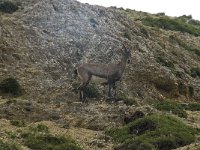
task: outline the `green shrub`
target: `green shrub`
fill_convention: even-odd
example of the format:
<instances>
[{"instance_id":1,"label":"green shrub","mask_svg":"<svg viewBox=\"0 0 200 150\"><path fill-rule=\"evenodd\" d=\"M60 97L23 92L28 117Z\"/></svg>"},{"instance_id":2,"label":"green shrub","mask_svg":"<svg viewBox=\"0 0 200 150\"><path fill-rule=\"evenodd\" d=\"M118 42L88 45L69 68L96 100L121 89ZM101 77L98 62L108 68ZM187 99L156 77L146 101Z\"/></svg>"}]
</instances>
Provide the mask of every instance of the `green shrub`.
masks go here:
<instances>
[{"instance_id":1,"label":"green shrub","mask_svg":"<svg viewBox=\"0 0 200 150\"><path fill-rule=\"evenodd\" d=\"M89 86L88 84L84 90L85 96L91 98L97 98L101 97L101 95L97 88L95 84L89 84Z\"/></svg>"},{"instance_id":2,"label":"green shrub","mask_svg":"<svg viewBox=\"0 0 200 150\"><path fill-rule=\"evenodd\" d=\"M129 132L132 134L140 135L145 133L147 131L154 131L157 127L157 123L155 123L151 118L147 118L145 119L141 119L134 124L129 128Z\"/></svg>"},{"instance_id":3,"label":"green shrub","mask_svg":"<svg viewBox=\"0 0 200 150\"><path fill-rule=\"evenodd\" d=\"M22 94L22 90L20 85L16 79L11 77L9 78L8 78L4 80L0 83L0 91L4 93L8 93L13 95L16 96L20 96Z\"/></svg>"},{"instance_id":4,"label":"green shrub","mask_svg":"<svg viewBox=\"0 0 200 150\"><path fill-rule=\"evenodd\" d=\"M114 128L105 132L107 134L112 137L113 141L116 143L121 143L120 147L116 147L117 150L137 150L145 146L149 146L150 148L148 149L152 149L165 150L174 149L192 143L195 139L195 135L193 134L198 134L199 132L198 130L188 126L179 120L170 116L155 114L153 115L144 117L136 120L120 128ZM131 131L136 131L134 132Z\"/></svg>"},{"instance_id":5,"label":"green shrub","mask_svg":"<svg viewBox=\"0 0 200 150\"><path fill-rule=\"evenodd\" d=\"M17 148L19 147L14 144L12 144L6 143L1 140L0 141L0 150L20 150L20 148Z\"/></svg>"},{"instance_id":6,"label":"green shrub","mask_svg":"<svg viewBox=\"0 0 200 150\"><path fill-rule=\"evenodd\" d=\"M190 69L190 74L193 78L200 77L200 68L196 67L194 67Z\"/></svg>"},{"instance_id":7,"label":"green shrub","mask_svg":"<svg viewBox=\"0 0 200 150\"><path fill-rule=\"evenodd\" d=\"M178 103L173 101L165 100L163 101L159 101L155 103L154 102L154 107L159 110L164 111L172 112L174 114L180 116L178 117L182 117L186 118L187 116L187 114L181 104Z\"/></svg>"},{"instance_id":8,"label":"green shrub","mask_svg":"<svg viewBox=\"0 0 200 150\"><path fill-rule=\"evenodd\" d=\"M92 83L90 84L88 84L83 91L84 91L85 96L89 98L100 98L102 95L99 91L96 85L97 84ZM79 93L78 92L77 88L79 87L79 83L75 82L72 84L73 90L75 93Z\"/></svg>"},{"instance_id":9,"label":"green shrub","mask_svg":"<svg viewBox=\"0 0 200 150\"><path fill-rule=\"evenodd\" d=\"M200 34L200 28L197 27L191 24L187 24L189 23L182 21L184 20L174 18L170 18L165 16L163 17L155 18L151 17L147 17L143 19L142 20L143 24L147 25L148 26L161 28L171 30L184 32L192 34L196 36L199 36Z\"/></svg>"},{"instance_id":10,"label":"green shrub","mask_svg":"<svg viewBox=\"0 0 200 150\"><path fill-rule=\"evenodd\" d=\"M194 25L200 26L200 21L198 20L191 19L187 21L189 22L187 23Z\"/></svg>"},{"instance_id":11,"label":"green shrub","mask_svg":"<svg viewBox=\"0 0 200 150\"><path fill-rule=\"evenodd\" d=\"M8 13L12 13L16 11L17 9L18 11L18 6L15 4L9 1L0 0L0 12Z\"/></svg>"},{"instance_id":12,"label":"green shrub","mask_svg":"<svg viewBox=\"0 0 200 150\"><path fill-rule=\"evenodd\" d=\"M6 136L12 139L18 138L17 137L17 133L12 131L6 131L4 132L8 135Z\"/></svg>"},{"instance_id":13,"label":"green shrub","mask_svg":"<svg viewBox=\"0 0 200 150\"><path fill-rule=\"evenodd\" d=\"M25 127L26 125L25 121L23 120L12 120L10 121L11 125L13 125L19 127Z\"/></svg>"},{"instance_id":14,"label":"green shrub","mask_svg":"<svg viewBox=\"0 0 200 150\"><path fill-rule=\"evenodd\" d=\"M190 103L187 105L182 106L187 110L194 111L200 111L200 103Z\"/></svg>"},{"instance_id":15,"label":"green shrub","mask_svg":"<svg viewBox=\"0 0 200 150\"><path fill-rule=\"evenodd\" d=\"M78 89L77 89L79 86L81 84L77 82L73 82L72 85L72 91L76 93L77 94L78 93Z\"/></svg>"},{"instance_id":16,"label":"green shrub","mask_svg":"<svg viewBox=\"0 0 200 150\"><path fill-rule=\"evenodd\" d=\"M37 124L39 125L32 127L34 126L30 126L29 129L29 131L35 133L48 133L49 131L49 129L46 125L42 124Z\"/></svg>"}]
</instances>

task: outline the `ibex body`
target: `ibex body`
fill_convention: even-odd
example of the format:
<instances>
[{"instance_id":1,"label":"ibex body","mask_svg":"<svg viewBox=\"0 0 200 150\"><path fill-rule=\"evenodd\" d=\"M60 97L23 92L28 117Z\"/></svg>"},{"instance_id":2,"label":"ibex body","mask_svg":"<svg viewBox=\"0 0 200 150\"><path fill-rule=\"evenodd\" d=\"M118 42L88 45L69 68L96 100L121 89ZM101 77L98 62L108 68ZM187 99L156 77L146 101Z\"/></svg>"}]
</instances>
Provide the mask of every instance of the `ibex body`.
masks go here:
<instances>
[{"instance_id":1,"label":"ibex body","mask_svg":"<svg viewBox=\"0 0 200 150\"><path fill-rule=\"evenodd\" d=\"M109 88L108 95L108 97L111 97L111 88L116 89L116 88L115 82L120 80L126 66L127 61L127 59L129 63L129 59L131 55L130 51L127 50L124 45L125 50L121 52L123 52L123 56L120 62L116 64L88 64L88 63L80 65L77 69L77 72L81 82L80 86L78 88L80 91L80 99L83 101L85 98L84 93L84 89L90 81L93 75L94 76L95 76L106 79L108 81L103 84L108 84ZM115 91L115 96L116 94L116 90Z\"/></svg>"}]
</instances>

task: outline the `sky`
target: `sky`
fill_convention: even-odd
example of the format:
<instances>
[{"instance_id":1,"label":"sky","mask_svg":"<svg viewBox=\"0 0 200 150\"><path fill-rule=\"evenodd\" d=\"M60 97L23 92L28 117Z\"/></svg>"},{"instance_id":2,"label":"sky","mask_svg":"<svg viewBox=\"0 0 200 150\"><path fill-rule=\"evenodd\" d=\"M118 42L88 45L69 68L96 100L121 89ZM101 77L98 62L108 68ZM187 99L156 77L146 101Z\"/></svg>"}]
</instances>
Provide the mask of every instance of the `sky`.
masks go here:
<instances>
[{"instance_id":1,"label":"sky","mask_svg":"<svg viewBox=\"0 0 200 150\"><path fill-rule=\"evenodd\" d=\"M140 11L152 13L157 13L164 12L166 15L171 16L177 16L188 15L192 15L193 19L200 20L200 1L198 0L77 0L83 3L88 3L94 5L99 5L107 7L112 6L127 8L133 9L137 11Z\"/></svg>"}]
</instances>

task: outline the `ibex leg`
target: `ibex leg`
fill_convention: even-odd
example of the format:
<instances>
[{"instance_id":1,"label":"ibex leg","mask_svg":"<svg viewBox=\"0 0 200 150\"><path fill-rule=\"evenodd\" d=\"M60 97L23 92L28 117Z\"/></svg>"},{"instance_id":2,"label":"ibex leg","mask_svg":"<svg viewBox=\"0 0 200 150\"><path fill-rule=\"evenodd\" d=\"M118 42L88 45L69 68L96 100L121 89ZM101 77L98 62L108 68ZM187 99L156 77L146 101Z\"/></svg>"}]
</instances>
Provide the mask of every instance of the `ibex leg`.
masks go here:
<instances>
[{"instance_id":1,"label":"ibex leg","mask_svg":"<svg viewBox=\"0 0 200 150\"><path fill-rule=\"evenodd\" d=\"M108 92L108 97L112 97L112 88L114 91L114 97L116 97L116 81L111 81L113 82L108 82L108 89L109 87Z\"/></svg>"},{"instance_id":2,"label":"ibex leg","mask_svg":"<svg viewBox=\"0 0 200 150\"><path fill-rule=\"evenodd\" d=\"M113 86L114 93L114 97L116 97L116 89L117 87L115 82L114 81L112 88Z\"/></svg>"},{"instance_id":3,"label":"ibex leg","mask_svg":"<svg viewBox=\"0 0 200 150\"><path fill-rule=\"evenodd\" d=\"M84 79L84 82L83 80L78 88L80 91L80 100L83 102L85 102L86 98L85 92L85 88L88 84L91 79L92 76L91 75L87 75L83 76L86 77L82 79Z\"/></svg>"},{"instance_id":4,"label":"ibex leg","mask_svg":"<svg viewBox=\"0 0 200 150\"><path fill-rule=\"evenodd\" d=\"M82 102L84 99L84 95L83 90L80 90L79 93L80 97L79 97Z\"/></svg>"}]
</instances>

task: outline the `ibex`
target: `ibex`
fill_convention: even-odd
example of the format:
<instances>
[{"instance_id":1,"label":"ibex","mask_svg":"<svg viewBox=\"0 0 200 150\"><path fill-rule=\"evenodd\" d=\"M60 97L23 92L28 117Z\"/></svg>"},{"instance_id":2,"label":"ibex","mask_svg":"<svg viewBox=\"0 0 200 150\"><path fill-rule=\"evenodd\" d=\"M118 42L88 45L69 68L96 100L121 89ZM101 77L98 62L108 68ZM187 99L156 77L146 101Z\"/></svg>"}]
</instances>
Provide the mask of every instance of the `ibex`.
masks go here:
<instances>
[{"instance_id":1,"label":"ibex","mask_svg":"<svg viewBox=\"0 0 200 150\"><path fill-rule=\"evenodd\" d=\"M84 90L84 89L89 83L93 75L98 77L103 78L107 80L104 84L108 84L109 89L108 92L108 97L112 97L111 90L112 87L115 91L115 97L116 95L116 87L115 83L120 80L125 69L126 65L126 63L129 63L131 55L130 50L127 50L124 44L123 46L124 50L122 50L123 57L122 58L120 62L116 64L111 63L109 64L88 64L88 63L80 65L76 70L76 72L78 75L81 81L81 83L79 87L78 88L80 96L80 98L82 102L85 101Z\"/></svg>"}]
</instances>

